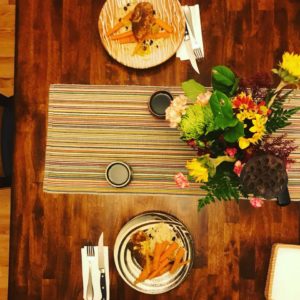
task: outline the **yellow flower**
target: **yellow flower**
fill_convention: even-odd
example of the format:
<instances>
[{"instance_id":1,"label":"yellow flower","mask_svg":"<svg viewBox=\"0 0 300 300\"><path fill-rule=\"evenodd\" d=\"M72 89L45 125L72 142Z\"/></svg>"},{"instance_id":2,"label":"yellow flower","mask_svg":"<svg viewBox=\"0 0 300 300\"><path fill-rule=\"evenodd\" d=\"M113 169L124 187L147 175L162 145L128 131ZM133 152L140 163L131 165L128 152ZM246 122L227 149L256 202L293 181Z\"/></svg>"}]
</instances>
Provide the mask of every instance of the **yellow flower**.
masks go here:
<instances>
[{"instance_id":1,"label":"yellow flower","mask_svg":"<svg viewBox=\"0 0 300 300\"><path fill-rule=\"evenodd\" d=\"M189 175L193 177L194 178L196 182L207 182L208 180L208 169L204 167L203 166L196 158L195 158L190 161L187 161L186 166L189 172Z\"/></svg>"},{"instance_id":2,"label":"yellow flower","mask_svg":"<svg viewBox=\"0 0 300 300\"><path fill-rule=\"evenodd\" d=\"M250 139L244 137L240 137L239 140L238 139L240 149L244 149L248 147L250 144Z\"/></svg>"},{"instance_id":3,"label":"yellow flower","mask_svg":"<svg viewBox=\"0 0 300 300\"><path fill-rule=\"evenodd\" d=\"M254 119L256 114L255 113L254 111L250 110L251 111L243 110L239 112L236 116L237 117L239 121L243 122L246 119Z\"/></svg>"},{"instance_id":4,"label":"yellow flower","mask_svg":"<svg viewBox=\"0 0 300 300\"><path fill-rule=\"evenodd\" d=\"M268 109L272 106L280 91L288 85L295 85L298 90L300 87L300 55L298 54L291 53L285 52L283 55L281 64L280 62L279 64L279 68L277 69L272 69L272 72L278 75L281 79L281 81L274 91L274 94L268 103Z\"/></svg>"},{"instance_id":5,"label":"yellow flower","mask_svg":"<svg viewBox=\"0 0 300 300\"><path fill-rule=\"evenodd\" d=\"M256 144L259 140L261 140L264 134L264 132L258 132L254 134L250 140L252 144Z\"/></svg>"},{"instance_id":6,"label":"yellow flower","mask_svg":"<svg viewBox=\"0 0 300 300\"><path fill-rule=\"evenodd\" d=\"M248 130L251 132L256 133L261 133L263 134L265 130L265 124L267 120L268 119L264 116L259 114L256 114L254 120L252 120L253 126Z\"/></svg>"},{"instance_id":7,"label":"yellow flower","mask_svg":"<svg viewBox=\"0 0 300 300\"><path fill-rule=\"evenodd\" d=\"M300 55L299 55L292 53L285 52L283 55L281 64L279 64L281 68L285 70L291 75L295 77L299 80L300 80Z\"/></svg>"},{"instance_id":8,"label":"yellow flower","mask_svg":"<svg viewBox=\"0 0 300 300\"><path fill-rule=\"evenodd\" d=\"M255 133L250 137L248 138L244 137L240 137L238 141L239 143L239 147L242 149L249 147L250 143L254 144L261 140L265 132L265 124L267 121L267 117L259 114L255 114L255 119L252 120L252 122L253 126L248 130L253 133Z\"/></svg>"}]
</instances>

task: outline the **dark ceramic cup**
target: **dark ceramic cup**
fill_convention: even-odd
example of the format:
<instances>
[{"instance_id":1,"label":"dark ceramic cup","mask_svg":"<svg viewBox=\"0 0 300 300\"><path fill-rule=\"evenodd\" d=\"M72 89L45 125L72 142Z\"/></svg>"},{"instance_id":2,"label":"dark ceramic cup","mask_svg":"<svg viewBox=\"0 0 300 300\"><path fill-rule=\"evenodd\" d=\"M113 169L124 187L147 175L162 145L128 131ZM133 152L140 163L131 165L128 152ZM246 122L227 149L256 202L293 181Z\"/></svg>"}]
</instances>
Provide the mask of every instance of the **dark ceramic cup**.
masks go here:
<instances>
[{"instance_id":1,"label":"dark ceramic cup","mask_svg":"<svg viewBox=\"0 0 300 300\"><path fill-rule=\"evenodd\" d=\"M148 105L150 113L153 115L158 118L162 119L165 118L165 112L167 108L170 104L173 99L172 95L169 92L165 91L157 91L151 95Z\"/></svg>"}]
</instances>

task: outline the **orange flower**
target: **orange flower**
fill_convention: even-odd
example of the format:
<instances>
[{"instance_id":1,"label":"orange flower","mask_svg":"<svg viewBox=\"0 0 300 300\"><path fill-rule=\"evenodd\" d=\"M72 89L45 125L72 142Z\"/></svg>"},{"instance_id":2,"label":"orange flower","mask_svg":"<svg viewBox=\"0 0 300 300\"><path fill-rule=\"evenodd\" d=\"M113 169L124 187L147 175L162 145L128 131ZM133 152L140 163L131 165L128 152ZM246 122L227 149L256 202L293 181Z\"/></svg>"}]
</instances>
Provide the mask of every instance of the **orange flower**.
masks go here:
<instances>
[{"instance_id":1,"label":"orange flower","mask_svg":"<svg viewBox=\"0 0 300 300\"><path fill-rule=\"evenodd\" d=\"M255 110L256 106L256 105L251 96L252 95L247 95L243 92L242 92L233 99L232 104L233 108L236 108L240 110Z\"/></svg>"}]
</instances>

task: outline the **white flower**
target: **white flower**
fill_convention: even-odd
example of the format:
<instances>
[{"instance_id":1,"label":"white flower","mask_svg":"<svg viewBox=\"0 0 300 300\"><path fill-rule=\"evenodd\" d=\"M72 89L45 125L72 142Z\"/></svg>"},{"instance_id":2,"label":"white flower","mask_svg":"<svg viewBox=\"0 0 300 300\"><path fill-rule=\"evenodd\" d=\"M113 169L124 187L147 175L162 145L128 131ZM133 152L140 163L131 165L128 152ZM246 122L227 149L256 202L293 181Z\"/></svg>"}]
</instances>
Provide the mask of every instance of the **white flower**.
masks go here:
<instances>
[{"instance_id":1,"label":"white flower","mask_svg":"<svg viewBox=\"0 0 300 300\"><path fill-rule=\"evenodd\" d=\"M202 93L198 95L195 103L199 104L203 106L207 105L209 102L210 98L212 94L210 91L206 91L205 93Z\"/></svg>"},{"instance_id":2,"label":"white flower","mask_svg":"<svg viewBox=\"0 0 300 300\"><path fill-rule=\"evenodd\" d=\"M166 110L166 120L170 121L170 127L172 128L176 128L180 122L181 120L182 114L183 116L186 112L187 104L187 97L186 97L182 95L175 97L168 108Z\"/></svg>"}]
</instances>

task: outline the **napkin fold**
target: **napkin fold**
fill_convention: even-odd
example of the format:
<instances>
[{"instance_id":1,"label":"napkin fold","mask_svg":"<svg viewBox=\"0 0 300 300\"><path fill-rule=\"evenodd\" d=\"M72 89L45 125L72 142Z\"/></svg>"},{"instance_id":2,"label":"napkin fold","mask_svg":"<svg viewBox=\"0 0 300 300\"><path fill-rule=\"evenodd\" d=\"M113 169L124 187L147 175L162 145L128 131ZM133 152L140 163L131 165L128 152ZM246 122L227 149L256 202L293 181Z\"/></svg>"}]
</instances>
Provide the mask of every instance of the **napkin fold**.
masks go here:
<instances>
[{"instance_id":1,"label":"napkin fold","mask_svg":"<svg viewBox=\"0 0 300 300\"><path fill-rule=\"evenodd\" d=\"M200 13L200 8L199 4L197 4L193 6L189 6L191 11L193 27L195 35L195 39L194 39L191 33L190 37L193 49L200 47L202 51L204 58L204 50L202 34L201 22ZM187 50L184 42L183 42L178 49L176 53L176 57L180 58L180 60L188 60L189 58Z\"/></svg>"},{"instance_id":2,"label":"napkin fold","mask_svg":"<svg viewBox=\"0 0 300 300\"><path fill-rule=\"evenodd\" d=\"M92 264L92 280L94 291L94 299L96 300L101 299L100 280L100 271L98 267L98 246L94 246L95 257L94 258ZM82 267L83 289L83 299L86 299L86 292L88 279L89 269L89 262L87 256L87 248L85 245L81 250ZM109 256L108 247L104 245L104 258L105 264L106 284L107 298L105 299L109 300L110 299L109 282Z\"/></svg>"}]
</instances>

